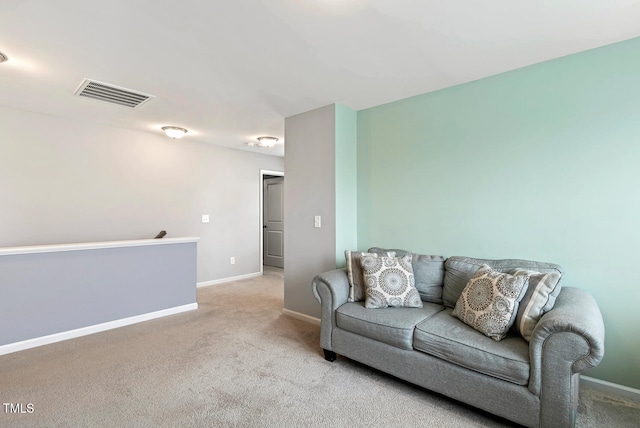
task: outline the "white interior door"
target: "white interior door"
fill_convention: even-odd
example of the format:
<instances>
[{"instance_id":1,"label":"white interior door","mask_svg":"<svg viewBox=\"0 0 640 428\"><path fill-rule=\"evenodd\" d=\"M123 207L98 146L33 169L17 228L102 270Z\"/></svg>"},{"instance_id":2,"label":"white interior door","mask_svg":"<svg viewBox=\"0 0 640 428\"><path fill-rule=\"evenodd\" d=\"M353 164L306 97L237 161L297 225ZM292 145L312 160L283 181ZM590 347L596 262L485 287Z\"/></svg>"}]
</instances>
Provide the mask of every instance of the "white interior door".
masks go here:
<instances>
[{"instance_id":1,"label":"white interior door","mask_svg":"<svg viewBox=\"0 0 640 428\"><path fill-rule=\"evenodd\" d=\"M263 216L263 264L266 265L284 268L284 187L284 177L276 177L274 178L268 178L263 180L263 193L264 197Z\"/></svg>"}]
</instances>

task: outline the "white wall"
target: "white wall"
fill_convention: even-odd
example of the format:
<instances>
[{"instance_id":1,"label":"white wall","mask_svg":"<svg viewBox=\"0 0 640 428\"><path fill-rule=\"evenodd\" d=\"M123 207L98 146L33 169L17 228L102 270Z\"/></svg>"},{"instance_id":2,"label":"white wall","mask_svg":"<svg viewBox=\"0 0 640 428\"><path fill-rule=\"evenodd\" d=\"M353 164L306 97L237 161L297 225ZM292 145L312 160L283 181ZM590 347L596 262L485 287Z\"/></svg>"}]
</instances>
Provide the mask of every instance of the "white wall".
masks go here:
<instances>
[{"instance_id":1,"label":"white wall","mask_svg":"<svg viewBox=\"0 0 640 428\"><path fill-rule=\"evenodd\" d=\"M253 273L260 271L259 214L260 169L284 170L283 158L228 149L184 139L172 140L162 135L78 122L60 118L0 107L0 127L2 134L0 145L0 247L150 238L163 228L168 231L168 237L199 236L198 251L198 283ZM210 214L210 224L201 224L201 214ZM237 263L231 266L228 259L233 255Z\"/></svg>"}]
</instances>

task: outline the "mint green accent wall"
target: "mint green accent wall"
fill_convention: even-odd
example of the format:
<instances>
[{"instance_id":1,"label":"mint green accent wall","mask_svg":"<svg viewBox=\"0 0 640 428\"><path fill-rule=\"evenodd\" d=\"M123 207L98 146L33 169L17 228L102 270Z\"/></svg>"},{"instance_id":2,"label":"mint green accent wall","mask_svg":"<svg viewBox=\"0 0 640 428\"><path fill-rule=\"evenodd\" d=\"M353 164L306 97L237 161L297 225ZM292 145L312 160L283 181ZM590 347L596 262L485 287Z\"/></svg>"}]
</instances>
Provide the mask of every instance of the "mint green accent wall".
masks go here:
<instances>
[{"instance_id":1,"label":"mint green accent wall","mask_svg":"<svg viewBox=\"0 0 640 428\"><path fill-rule=\"evenodd\" d=\"M637 330L640 325L640 290L636 268L640 244L640 38L553 60L459 86L398 101L358 112L358 244L362 250L374 245L405 248L422 253L490 258L521 258L560 263L565 271L563 285L580 287L592 293L600 305L606 325L606 355L600 366L586 375L634 388L640 388L640 342Z\"/></svg>"},{"instance_id":2,"label":"mint green accent wall","mask_svg":"<svg viewBox=\"0 0 640 428\"><path fill-rule=\"evenodd\" d=\"M345 267L344 250L356 249L357 245L357 112L343 105L335 104L335 181L336 187L335 191L336 203L336 267Z\"/></svg>"}]
</instances>

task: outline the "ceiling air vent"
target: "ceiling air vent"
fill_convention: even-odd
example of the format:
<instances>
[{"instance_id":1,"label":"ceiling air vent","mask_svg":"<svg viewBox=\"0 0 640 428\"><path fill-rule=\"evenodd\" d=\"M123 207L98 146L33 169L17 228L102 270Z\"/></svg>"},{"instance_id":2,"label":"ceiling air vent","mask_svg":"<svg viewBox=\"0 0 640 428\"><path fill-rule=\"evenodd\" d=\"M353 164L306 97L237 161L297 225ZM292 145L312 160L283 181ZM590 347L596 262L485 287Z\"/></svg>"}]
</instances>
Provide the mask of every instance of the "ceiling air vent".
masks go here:
<instances>
[{"instance_id":1,"label":"ceiling air vent","mask_svg":"<svg viewBox=\"0 0 640 428\"><path fill-rule=\"evenodd\" d=\"M106 83L88 79L85 79L73 95L91 98L121 105L132 108L136 108L154 98L155 96Z\"/></svg>"}]
</instances>

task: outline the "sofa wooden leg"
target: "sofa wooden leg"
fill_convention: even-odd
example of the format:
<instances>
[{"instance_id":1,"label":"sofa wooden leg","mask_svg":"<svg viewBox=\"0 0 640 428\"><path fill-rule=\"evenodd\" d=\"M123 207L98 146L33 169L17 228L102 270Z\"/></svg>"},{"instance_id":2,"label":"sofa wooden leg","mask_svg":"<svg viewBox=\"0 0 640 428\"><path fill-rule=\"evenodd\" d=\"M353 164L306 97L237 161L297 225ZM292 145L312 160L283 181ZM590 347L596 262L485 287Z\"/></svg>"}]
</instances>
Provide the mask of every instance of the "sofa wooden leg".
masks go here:
<instances>
[{"instance_id":1,"label":"sofa wooden leg","mask_svg":"<svg viewBox=\"0 0 640 428\"><path fill-rule=\"evenodd\" d=\"M337 357L335 352L324 349L323 348L325 360L332 362L336 360L336 356Z\"/></svg>"}]
</instances>

